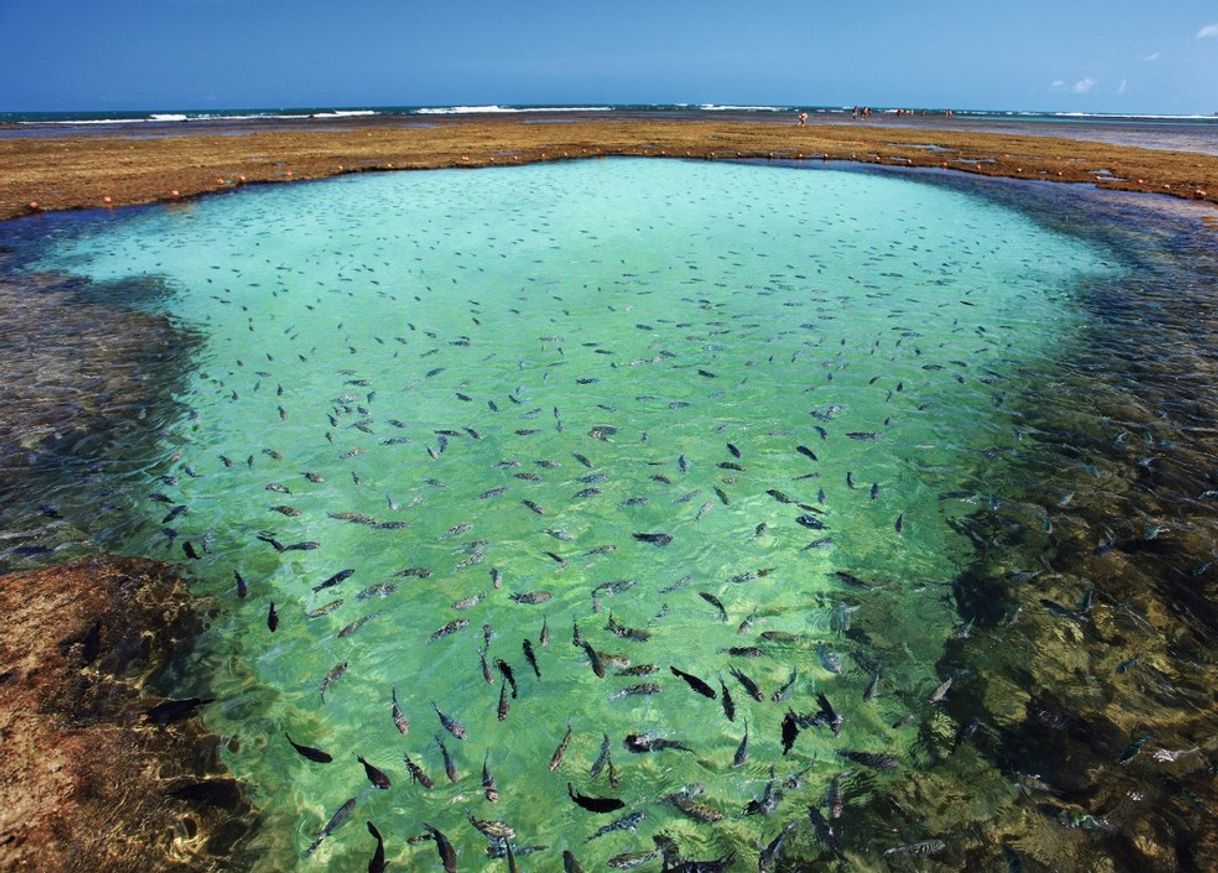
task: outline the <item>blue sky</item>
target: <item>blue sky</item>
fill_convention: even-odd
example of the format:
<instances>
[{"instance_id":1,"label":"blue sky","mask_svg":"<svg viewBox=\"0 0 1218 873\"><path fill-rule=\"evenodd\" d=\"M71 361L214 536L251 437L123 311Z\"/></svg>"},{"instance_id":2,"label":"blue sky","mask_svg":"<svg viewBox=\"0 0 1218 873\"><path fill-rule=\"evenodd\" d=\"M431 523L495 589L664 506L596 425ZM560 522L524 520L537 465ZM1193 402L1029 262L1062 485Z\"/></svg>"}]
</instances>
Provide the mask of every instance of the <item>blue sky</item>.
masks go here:
<instances>
[{"instance_id":1,"label":"blue sky","mask_svg":"<svg viewBox=\"0 0 1218 873\"><path fill-rule=\"evenodd\" d=\"M1218 2L1127 0L1026 0L1020 3L945 0L836 2L772 0L755 5L715 0L621 0L615 3L473 2L365 0L0 0L0 111L512 103L699 102L952 107L1207 114L1218 111Z\"/></svg>"}]
</instances>

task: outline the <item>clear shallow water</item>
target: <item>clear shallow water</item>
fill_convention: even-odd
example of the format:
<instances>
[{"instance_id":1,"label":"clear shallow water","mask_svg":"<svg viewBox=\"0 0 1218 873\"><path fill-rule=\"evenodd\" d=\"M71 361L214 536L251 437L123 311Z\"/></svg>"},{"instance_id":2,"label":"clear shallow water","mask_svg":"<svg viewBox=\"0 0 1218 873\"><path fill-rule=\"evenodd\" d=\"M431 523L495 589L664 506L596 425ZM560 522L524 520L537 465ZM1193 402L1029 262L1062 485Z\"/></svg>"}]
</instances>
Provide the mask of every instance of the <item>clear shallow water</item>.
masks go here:
<instances>
[{"instance_id":1,"label":"clear shallow water","mask_svg":"<svg viewBox=\"0 0 1218 873\"><path fill-rule=\"evenodd\" d=\"M925 762L925 725L951 736L958 724L926 701L948 674L937 668L960 620L950 585L978 556L960 521L1004 481L997 458L1022 442L1002 385L1053 365L1083 326L1077 290L1124 276L1105 252L974 196L888 177L750 166L619 160L465 173L447 171L321 182L208 199L176 211L149 211L62 243L42 264L103 280L163 276L169 295L144 304L203 334L182 401L190 414L163 424L157 456L142 458L115 483L129 496L94 520L93 494L63 492L58 508L111 548L181 559L184 539L204 556L189 564L200 592L217 595L218 615L179 687L221 698L206 714L211 728L241 741L228 760L267 817L255 854L267 870L289 867L343 801L358 795L355 816L306 863L357 869L371 851L363 818L385 832L391 863L430 868L435 847L404 845L425 819L446 832L471 870L487 844L462 817L507 819L524 845L552 846L525 866L553 870L568 846L590 870L666 831L694 858L734 853L750 869L757 850L843 771L853 802L864 803ZM647 815L637 834L614 833L586 846L585 837L616 816L590 816L564 797L568 780L586 794L618 796ZM845 719L841 737L810 727L782 757L779 731L786 707L813 712L822 690ZM521 690L505 723L495 718L500 686L484 683L475 650L492 624L491 655L511 662ZM573 619L596 649L662 668L655 676L597 678L570 639ZM746 801L761 795L771 762L780 777L807 770L775 818L739 816ZM468 740L445 739L463 775L449 786L439 763L431 699L468 728ZM714 825L693 821L657 799L692 783L728 818ZM712 682L722 673L739 710L734 721L667 671L671 663ZM771 695L795 668L800 678L788 703L754 703L726 672L736 665ZM694 748L636 756L621 746L624 734L653 731ZM842 748L899 755L900 769L876 776L834 754ZM607 732L621 789L587 773ZM282 739L283 730L336 756L329 766L305 762ZM372 790L353 756L360 753L391 775L391 790ZM408 752L438 783L430 793L408 783L401 754ZM502 797L494 807L481 797L479 771L486 750ZM594 609L593 587L617 579L637 585ZM653 635L646 643L617 638L605 629L608 616ZM753 756L742 769L729 766L747 715ZM284 544L316 540L317 550L280 552L255 537L264 530ZM556 774L546 766L570 719L574 737ZM389 715L393 685L412 726L402 738ZM185 505L172 545L156 522L175 505ZM628 685L655 681L659 695L609 699ZM341 512L410 527L379 529L330 517ZM381 582L398 585L388 597L359 600L356 593ZM520 651L531 637L543 676L535 680ZM664 549L633 540L635 531L671 534ZM470 626L429 644L433 631L459 617ZM340 662L349 666L321 701L321 679ZM543 605L513 603L509 593L551 592ZM882 696L866 704L859 698L877 668ZM346 567L353 576L316 594L309 590ZM730 617L725 623L698 592L717 595ZM762 657L734 657L720 650L754 644ZM250 597L236 600L232 572L249 580ZM818 645L842 662L841 676L826 670ZM342 605L315 620L304 614L340 597ZM430 577L394 577L404 567L428 567ZM815 515L827 529L806 530L795 516ZM845 584L837 570L867 580L868 591ZM482 593L486 599L462 612L450 604ZM271 600L281 619L274 635L265 626ZM871 862L897 840L877 835ZM356 633L338 638L344 626L375 613ZM778 503L770 488L815 508ZM543 619L554 639L539 645Z\"/></svg>"}]
</instances>

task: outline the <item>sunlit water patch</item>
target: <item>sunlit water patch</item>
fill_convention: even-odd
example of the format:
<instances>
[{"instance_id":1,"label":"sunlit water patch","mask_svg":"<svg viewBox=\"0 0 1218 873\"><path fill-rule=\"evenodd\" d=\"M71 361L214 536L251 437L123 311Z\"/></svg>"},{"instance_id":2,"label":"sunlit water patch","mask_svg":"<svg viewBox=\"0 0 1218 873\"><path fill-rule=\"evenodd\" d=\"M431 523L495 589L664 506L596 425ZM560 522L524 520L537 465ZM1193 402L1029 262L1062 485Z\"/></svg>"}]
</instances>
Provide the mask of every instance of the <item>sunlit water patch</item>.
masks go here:
<instances>
[{"instance_id":1,"label":"sunlit water patch","mask_svg":"<svg viewBox=\"0 0 1218 873\"><path fill-rule=\"evenodd\" d=\"M939 710L950 676L936 669L948 640L962 634L950 584L977 559L974 542L957 532L1002 452L1020 442L1003 390L1010 376L1046 368L1084 322L1072 299L1079 285L1121 273L1102 251L981 198L889 177L750 166L619 160L474 172L437 171L322 182L206 199L184 209L148 211L61 243L41 265L105 280L158 276L171 293L146 305L203 335L181 402L190 412L161 429L159 451L116 480L109 511L97 512L94 492L63 495L59 508L112 549L186 560L199 592L217 596L220 610L178 686L219 700L205 711L209 727L234 741L228 759L267 821L251 853L265 869L361 868L374 845L362 822L378 824L391 864L427 870L439 864L434 842L407 844L428 821L451 839L464 869L494 869L484 838L466 817L510 822L524 867L558 870L568 849L590 870L624 853L652 851L662 831L690 858L734 857L738 869L755 868L758 853L841 776L860 803L922 763L917 734L929 719L949 734L962 728ZM620 811L594 815L569 799L568 784L584 795L621 799ZM328 819L355 797L352 817L301 860ZM661 738L688 747L632 752L626 736ZM600 827L637 811L642 821L587 842ZM300 756L284 736L334 756L327 765ZM372 787L356 755L388 774L390 789ZM410 780L404 754L435 780L432 790ZM674 666L709 683L712 700L669 670ZM463 725L463 739L444 729L432 704ZM436 737L444 741L459 778L448 780ZM410 731L403 736L390 709L394 690ZM484 761L499 790L494 804L481 783ZM607 736L611 764L590 775ZM496 659L510 665L519 693L505 684ZM732 765L747 724L749 759Z\"/></svg>"}]
</instances>

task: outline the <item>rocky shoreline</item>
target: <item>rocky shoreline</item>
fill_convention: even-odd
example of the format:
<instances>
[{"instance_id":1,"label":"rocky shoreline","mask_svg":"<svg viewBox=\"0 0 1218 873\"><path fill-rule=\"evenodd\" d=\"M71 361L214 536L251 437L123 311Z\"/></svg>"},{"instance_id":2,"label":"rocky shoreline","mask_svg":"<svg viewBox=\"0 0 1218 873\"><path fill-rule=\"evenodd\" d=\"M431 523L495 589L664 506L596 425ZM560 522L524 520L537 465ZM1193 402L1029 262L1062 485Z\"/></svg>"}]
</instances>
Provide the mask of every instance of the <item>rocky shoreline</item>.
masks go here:
<instances>
[{"instance_id":1,"label":"rocky shoreline","mask_svg":"<svg viewBox=\"0 0 1218 873\"><path fill-rule=\"evenodd\" d=\"M206 871L224 869L257 826L254 811L220 760L221 738L207 733L193 705L168 706L152 689L156 677L173 658L183 655L203 625L199 605L170 566L151 561L106 557L0 577L0 606L7 618L7 631L0 643L0 730L7 763L0 781L0 870Z\"/></svg>"},{"instance_id":2,"label":"rocky shoreline","mask_svg":"<svg viewBox=\"0 0 1218 873\"><path fill-rule=\"evenodd\" d=\"M597 120L573 115L560 124L474 117L468 121L439 122L429 127L396 127L344 118L341 127L320 119L291 127L254 128L241 135L216 135L205 130L142 139L120 131L79 137L40 136L0 139L0 220L42 212L176 201L250 184L316 179L359 172L434 168L500 166L569 159L620 156L678 157L713 160L738 158L828 160L943 169L992 176L1090 184L1109 189L1158 193L1218 203L1218 157L1197 153L1148 149L1042 136L870 125L815 125L810 127L749 121L651 120Z\"/></svg>"}]
</instances>

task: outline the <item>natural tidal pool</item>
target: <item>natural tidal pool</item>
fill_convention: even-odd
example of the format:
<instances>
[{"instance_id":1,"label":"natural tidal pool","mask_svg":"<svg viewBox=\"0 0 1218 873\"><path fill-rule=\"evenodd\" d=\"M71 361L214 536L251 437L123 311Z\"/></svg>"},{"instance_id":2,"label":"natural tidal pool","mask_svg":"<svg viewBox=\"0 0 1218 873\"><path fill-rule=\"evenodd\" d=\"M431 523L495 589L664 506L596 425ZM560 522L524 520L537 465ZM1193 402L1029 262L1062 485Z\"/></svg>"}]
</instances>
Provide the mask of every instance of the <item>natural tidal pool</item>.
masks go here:
<instances>
[{"instance_id":1,"label":"natural tidal pool","mask_svg":"<svg viewBox=\"0 0 1218 873\"><path fill-rule=\"evenodd\" d=\"M1135 714L1173 706L1203 764L1213 733L1204 698L1167 673L1150 631L1173 621L1103 580L1149 573L1178 530L1131 497L1180 441L1147 373L1126 366L1139 332L1168 331L1140 310L1114 328L1135 297L1102 297L1147 281L1148 310L1160 310L1146 238L1121 248L1119 216L1089 235L1048 195L1030 212L1000 188L880 174L654 160L611 160L489 170L402 173L278 187L73 224L41 241L33 269L79 277L81 300L135 283L155 290L120 302L137 316L162 319L190 341L169 397L137 432L82 456L37 497L81 533L73 544L182 561L197 593L214 598L214 619L193 655L164 680L169 692L216 699L202 711L263 819L242 863L256 869L364 869L381 832L390 868L440 869L441 854L422 823L443 832L462 869L506 869L502 845L471 820L506 822L520 869L563 870L566 850L584 869L661 868L662 847L686 860L728 859L723 869L796 869L842 857L857 869L950 869L978 863L1021 869L1135 869L1148 856L1122 811L1144 818L1148 777L1129 777L1156 750L1186 755L1160 728L1096 713L1118 703L1105 684L1123 676L1140 685ZM1080 784L1090 758L1054 759L1072 746L1109 753L1118 782ZM1195 457L1170 485L1197 498L1213 465ZM1210 807L1190 788L1173 831L1189 836ZM1129 553L1123 567L1063 569L1075 551L1097 562ZM1178 559L1163 574L1193 573L1202 561ZM325 764L298 752L287 738L333 757ZM590 811L571 794L602 799L606 812ZM1205 555L1208 532L1179 547Z\"/></svg>"}]
</instances>

